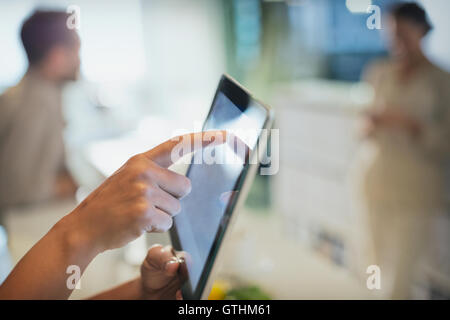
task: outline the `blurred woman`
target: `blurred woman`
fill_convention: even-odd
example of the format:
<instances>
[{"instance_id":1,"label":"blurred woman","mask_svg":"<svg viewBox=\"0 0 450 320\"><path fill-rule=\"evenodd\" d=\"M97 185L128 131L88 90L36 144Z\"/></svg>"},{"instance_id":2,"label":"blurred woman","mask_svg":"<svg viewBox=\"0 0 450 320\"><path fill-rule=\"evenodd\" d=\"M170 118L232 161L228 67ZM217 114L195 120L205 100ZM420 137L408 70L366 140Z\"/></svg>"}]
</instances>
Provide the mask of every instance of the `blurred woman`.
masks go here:
<instances>
[{"instance_id":1,"label":"blurred woman","mask_svg":"<svg viewBox=\"0 0 450 320\"><path fill-rule=\"evenodd\" d=\"M359 185L363 202L368 214L368 220L373 242L374 263L381 268L381 289L385 294L385 298L403 299L409 298L413 272L423 248L432 216L444 208L444 164L448 158L450 143L450 78L448 74L431 63L424 55L421 44L424 37L432 28L423 9L414 3L401 3L391 9L388 24L391 38L390 59L372 64L367 71L364 79L372 85L375 93L373 104L366 116L365 137L359 164L360 174Z\"/></svg>"}]
</instances>

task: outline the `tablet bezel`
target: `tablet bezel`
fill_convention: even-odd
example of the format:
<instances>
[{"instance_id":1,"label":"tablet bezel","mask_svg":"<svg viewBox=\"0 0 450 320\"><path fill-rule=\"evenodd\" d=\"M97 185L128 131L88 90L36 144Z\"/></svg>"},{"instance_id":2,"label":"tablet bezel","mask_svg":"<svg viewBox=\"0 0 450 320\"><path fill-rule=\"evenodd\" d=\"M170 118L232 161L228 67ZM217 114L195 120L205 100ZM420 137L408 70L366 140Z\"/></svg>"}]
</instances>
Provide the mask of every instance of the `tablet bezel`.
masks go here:
<instances>
[{"instance_id":1,"label":"tablet bezel","mask_svg":"<svg viewBox=\"0 0 450 320\"><path fill-rule=\"evenodd\" d=\"M245 200L249 188L256 172L257 166L254 161L249 161L243 169L243 172L236 183L235 190L241 190L228 204L225 210L222 222L219 226L196 288L192 288L189 281L185 281L182 287L183 298L189 300L207 299L212 284L212 278L215 262L225 237L236 215L235 212ZM221 78L213 99L211 106L203 126L204 129L210 117L219 92L222 92L236 107L241 108L241 106L258 105L266 112L265 120L262 129L270 129L272 124L273 116L271 109L256 99L245 89L229 76L224 74ZM178 251L183 250L179 238L175 221L170 231L170 236L173 248ZM256 142L260 147L266 145L266 143L260 143L262 138L260 134ZM257 155L254 149L250 154L250 159L254 159ZM191 168L190 165L185 175L188 175ZM266 150L257 150L261 153Z\"/></svg>"}]
</instances>

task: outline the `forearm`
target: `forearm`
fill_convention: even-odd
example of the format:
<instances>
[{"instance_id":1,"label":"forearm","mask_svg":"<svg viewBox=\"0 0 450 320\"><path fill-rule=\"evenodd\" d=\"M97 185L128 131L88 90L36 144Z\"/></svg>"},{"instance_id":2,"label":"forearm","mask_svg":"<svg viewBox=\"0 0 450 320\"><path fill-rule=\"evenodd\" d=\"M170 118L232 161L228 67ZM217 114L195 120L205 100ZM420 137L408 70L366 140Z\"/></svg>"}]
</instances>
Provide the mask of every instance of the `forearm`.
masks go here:
<instances>
[{"instance_id":1,"label":"forearm","mask_svg":"<svg viewBox=\"0 0 450 320\"><path fill-rule=\"evenodd\" d=\"M0 288L0 299L67 299L73 290L67 286L67 280L70 275L66 273L68 266L75 265L79 267L82 273L87 266L98 253L93 245L78 231L73 214L69 214L57 223L40 241L36 243L18 263L7 278Z\"/></svg>"},{"instance_id":2,"label":"forearm","mask_svg":"<svg viewBox=\"0 0 450 320\"><path fill-rule=\"evenodd\" d=\"M140 277L139 277L109 290L94 296L89 299L96 300L139 300L143 298L142 282Z\"/></svg>"},{"instance_id":3,"label":"forearm","mask_svg":"<svg viewBox=\"0 0 450 320\"><path fill-rule=\"evenodd\" d=\"M70 174L66 169L64 169L57 175L56 180L54 186L53 195L56 197L63 198L67 197L72 196L74 195L77 189L77 186L74 180Z\"/></svg>"}]
</instances>

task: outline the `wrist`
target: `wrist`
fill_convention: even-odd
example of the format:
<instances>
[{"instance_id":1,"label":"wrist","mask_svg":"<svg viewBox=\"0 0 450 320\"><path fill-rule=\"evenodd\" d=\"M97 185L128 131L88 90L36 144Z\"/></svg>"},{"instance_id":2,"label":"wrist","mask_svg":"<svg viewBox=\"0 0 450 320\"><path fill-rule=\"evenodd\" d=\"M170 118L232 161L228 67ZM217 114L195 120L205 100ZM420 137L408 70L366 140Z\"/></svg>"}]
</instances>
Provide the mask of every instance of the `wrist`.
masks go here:
<instances>
[{"instance_id":1,"label":"wrist","mask_svg":"<svg viewBox=\"0 0 450 320\"><path fill-rule=\"evenodd\" d=\"M88 258L93 259L97 255L103 251L95 240L93 236L89 234L88 230L86 230L80 220L75 209L74 211L64 217L56 223L52 230L58 236L66 251L74 255L82 255Z\"/></svg>"}]
</instances>

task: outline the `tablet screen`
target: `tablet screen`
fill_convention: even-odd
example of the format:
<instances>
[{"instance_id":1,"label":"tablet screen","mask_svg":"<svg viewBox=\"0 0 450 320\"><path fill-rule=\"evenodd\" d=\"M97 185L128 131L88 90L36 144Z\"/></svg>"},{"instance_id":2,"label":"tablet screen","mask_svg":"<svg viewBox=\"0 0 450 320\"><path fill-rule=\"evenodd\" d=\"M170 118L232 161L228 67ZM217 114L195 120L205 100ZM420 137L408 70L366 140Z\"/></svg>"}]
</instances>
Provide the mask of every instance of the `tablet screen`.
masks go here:
<instances>
[{"instance_id":1,"label":"tablet screen","mask_svg":"<svg viewBox=\"0 0 450 320\"><path fill-rule=\"evenodd\" d=\"M199 152L213 154L218 163L209 164L197 162L194 157L187 173L192 185L192 190L190 194L181 200L182 210L174 219L174 225L180 248L175 249L184 251L188 254L187 265L188 277L187 281L192 292L196 292L202 280L208 261L214 258L214 247L220 240L229 218L248 166L235 152L229 144L223 144L211 150L205 149ZM216 94L210 113L204 125L204 130L211 130L216 129L232 131L239 138L246 143L250 150L254 149L257 143L258 137L265 123L267 116L265 109L250 99L234 100L241 105L235 103L223 92L219 90Z\"/></svg>"}]
</instances>

